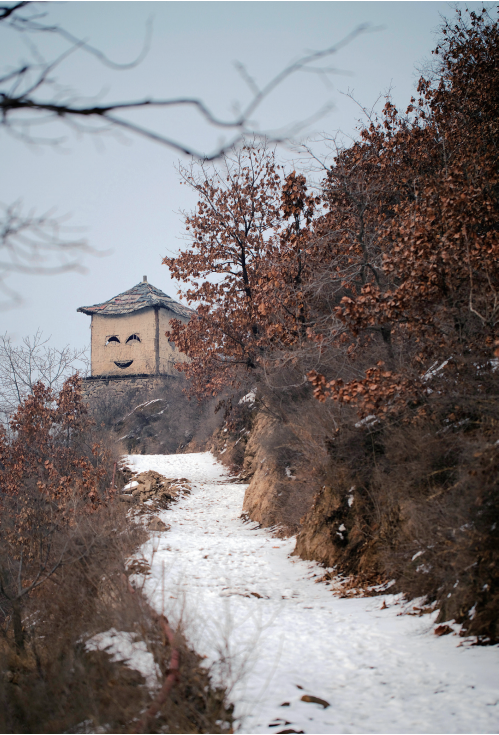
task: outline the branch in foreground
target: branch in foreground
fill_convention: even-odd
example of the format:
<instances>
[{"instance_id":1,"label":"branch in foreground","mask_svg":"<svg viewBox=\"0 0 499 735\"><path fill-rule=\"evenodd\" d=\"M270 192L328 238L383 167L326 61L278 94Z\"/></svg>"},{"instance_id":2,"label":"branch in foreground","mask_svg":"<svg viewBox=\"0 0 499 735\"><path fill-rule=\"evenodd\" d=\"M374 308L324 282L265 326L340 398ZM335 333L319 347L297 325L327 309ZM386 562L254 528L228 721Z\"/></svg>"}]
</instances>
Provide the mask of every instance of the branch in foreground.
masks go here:
<instances>
[{"instance_id":1,"label":"branch in foreground","mask_svg":"<svg viewBox=\"0 0 499 735\"><path fill-rule=\"evenodd\" d=\"M0 6L0 21L6 20L14 30L33 33L46 32L59 35L70 43L69 49L50 63L23 64L0 79L0 124L13 133L33 142L29 132L35 119L18 120L17 113L23 111L36 115L36 121L40 121L41 115L47 115L43 122L57 119L72 120L96 120L106 123L110 129L121 129L152 140L180 153L204 160L216 160L242 142L246 136L253 135L280 143L289 136L290 131L283 130L281 134L274 134L258 132L252 118L262 104L285 80L301 71L312 72L323 76L337 71L313 65L318 62L337 53L357 37L371 29L366 24L360 25L339 42L324 49L307 54L285 67L260 89L241 64L237 67L251 90L251 99L241 112L230 119L224 119L214 114L203 101L197 98L185 97L166 99L148 99L92 105L79 104L68 96L64 98L44 100L42 95L54 86L55 80L49 76L71 53L81 50L93 55L109 67L125 69L137 65L143 57L145 46L138 58L129 64L119 65L109 60L102 52L57 26L43 23L44 14L37 14L30 8L27 16L21 14L30 3L17 3L12 6ZM183 144L164 133L145 126L138 125L115 114L121 111L153 108L166 109L183 107L194 109L209 125L232 132L229 142L222 144L208 155L188 144ZM325 114L332 106L327 104L306 119L314 119ZM301 129L306 121L302 121L294 129ZM82 132L96 132L90 126Z\"/></svg>"},{"instance_id":2,"label":"branch in foreground","mask_svg":"<svg viewBox=\"0 0 499 735\"><path fill-rule=\"evenodd\" d=\"M72 239L64 237L65 232L72 230L65 223L65 218L55 218L52 211L38 216L31 212L24 216L20 201L8 206L0 204L0 290L8 297L6 301L0 302L0 311L22 302L22 297L7 287L4 281L7 276L13 273L28 275L54 275L71 271L86 272L81 263L81 256L88 253L97 254L83 239Z\"/></svg>"}]
</instances>

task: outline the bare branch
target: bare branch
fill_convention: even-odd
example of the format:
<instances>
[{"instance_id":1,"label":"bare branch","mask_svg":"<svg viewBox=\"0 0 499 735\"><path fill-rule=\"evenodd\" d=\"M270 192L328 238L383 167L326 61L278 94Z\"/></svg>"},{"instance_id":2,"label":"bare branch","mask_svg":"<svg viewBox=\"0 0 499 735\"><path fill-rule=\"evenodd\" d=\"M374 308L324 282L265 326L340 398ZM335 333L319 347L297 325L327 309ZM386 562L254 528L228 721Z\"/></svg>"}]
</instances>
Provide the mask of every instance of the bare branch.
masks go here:
<instances>
[{"instance_id":1,"label":"bare branch","mask_svg":"<svg viewBox=\"0 0 499 735\"><path fill-rule=\"evenodd\" d=\"M81 263L81 255L90 253L97 254L83 239L70 239L63 236L75 230L64 223L67 218L55 218L52 210L39 216L31 212L26 215L23 214L21 203L17 202L8 206L0 203L0 290L9 297L0 306L0 311L22 302L21 297L6 287L4 280L9 274L18 273L33 275L53 275L71 271L86 272Z\"/></svg>"},{"instance_id":2,"label":"bare branch","mask_svg":"<svg viewBox=\"0 0 499 735\"><path fill-rule=\"evenodd\" d=\"M242 111L235 111L233 117L225 119L213 113L201 99L195 98L148 99L100 104L80 104L66 95L58 99L43 99L44 93L56 83L49 76L71 53L83 51L94 56L102 63L114 69L128 69L140 63L149 48L152 21L148 21L143 49L137 58L127 64L117 64L86 41L57 26L51 25L44 20L45 14L36 13L31 6L27 14L21 13L29 3L18 3L0 10L0 21L5 20L13 30L29 33L51 33L59 36L70 44L70 48L51 62L23 65L14 71L9 70L0 80L5 89L0 89L0 123L10 132L15 132L30 140L29 130L40 115L48 114L42 121L82 119L105 122L112 128L119 128L141 136L179 152L200 159L215 160L242 143L245 137L254 134L260 139L266 138L274 142L280 142L326 114L331 108L331 102L324 105L305 120L296 123L289 129L276 134L257 131L252 118L264 100L290 77L300 71L306 71L325 76L338 71L329 67L318 67L313 64L337 53L358 36L371 29L366 25L360 25L343 39L327 48L309 53L284 68L260 89L243 64L237 61L235 65L251 92L251 99ZM175 140L163 132L131 122L114 113L121 111L152 108L167 109L172 108L193 108L209 125L233 132L229 142L220 145L208 155L192 146ZM34 115L33 119L18 120L19 111L26 111ZM91 126L81 132L96 132ZM13 81L11 88L4 86Z\"/></svg>"},{"instance_id":3,"label":"bare branch","mask_svg":"<svg viewBox=\"0 0 499 735\"><path fill-rule=\"evenodd\" d=\"M27 2L17 2L12 5L8 6L9 5L0 6L0 21L5 20L24 7L31 3Z\"/></svg>"}]
</instances>

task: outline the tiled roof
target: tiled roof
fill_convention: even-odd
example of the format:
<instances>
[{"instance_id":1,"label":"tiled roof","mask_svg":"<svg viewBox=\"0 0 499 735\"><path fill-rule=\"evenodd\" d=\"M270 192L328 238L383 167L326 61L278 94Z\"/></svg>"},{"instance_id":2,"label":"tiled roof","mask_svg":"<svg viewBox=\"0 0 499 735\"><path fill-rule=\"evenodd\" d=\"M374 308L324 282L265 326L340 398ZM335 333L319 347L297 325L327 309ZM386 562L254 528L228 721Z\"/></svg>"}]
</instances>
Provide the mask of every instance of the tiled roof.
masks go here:
<instances>
[{"instance_id":1,"label":"tiled roof","mask_svg":"<svg viewBox=\"0 0 499 735\"><path fill-rule=\"evenodd\" d=\"M139 284L103 303L91 306L82 306L76 311L91 315L95 314L104 315L119 315L131 313L147 307L151 307L158 306L170 310L176 315L188 318L195 312L191 309L176 302L170 297L147 282L140 282Z\"/></svg>"}]
</instances>

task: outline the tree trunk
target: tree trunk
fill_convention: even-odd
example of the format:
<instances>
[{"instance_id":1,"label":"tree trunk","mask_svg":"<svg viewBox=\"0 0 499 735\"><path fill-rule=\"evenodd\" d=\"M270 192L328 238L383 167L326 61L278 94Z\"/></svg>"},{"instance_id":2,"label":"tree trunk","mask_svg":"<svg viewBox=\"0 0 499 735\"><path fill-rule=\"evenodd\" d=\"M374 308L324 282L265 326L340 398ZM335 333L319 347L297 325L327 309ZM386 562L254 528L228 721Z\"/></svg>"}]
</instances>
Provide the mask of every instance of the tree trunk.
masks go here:
<instances>
[{"instance_id":1,"label":"tree trunk","mask_svg":"<svg viewBox=\"0 0 499 735\"><path fill-rule=\"evenodd\" d=\"M16 600L12 602L13 614L13 620L14 638L16 647L18 651L24 651L25 634L24 629L22 623L22 615L21 613L22 609L20 600Z\"/></svg>"}]
</instances>

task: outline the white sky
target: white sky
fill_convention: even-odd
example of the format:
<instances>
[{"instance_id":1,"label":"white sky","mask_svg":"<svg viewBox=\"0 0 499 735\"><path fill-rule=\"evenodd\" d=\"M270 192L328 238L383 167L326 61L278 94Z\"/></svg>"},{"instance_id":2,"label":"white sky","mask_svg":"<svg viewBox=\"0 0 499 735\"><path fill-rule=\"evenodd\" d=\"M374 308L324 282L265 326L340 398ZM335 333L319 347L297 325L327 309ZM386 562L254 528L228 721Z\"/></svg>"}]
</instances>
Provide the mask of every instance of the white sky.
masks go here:
<instances>
[{"instance_id":1,"label":"white sky","mask_svg":"<svg viewBox=\"0 0 499 735\"><path fill-rule=\"evenodd\" d=\"M300 121L333 99L336 108L307 131L308 136L317 131L354 133L359 112L353 103L339 93L353 88L356 98L366 107L391 86L395 103L405 110L419 74L414 69L428 58L436 43L435 31L443 15L452 16L453 6L443 2L58 2L43 4L49 19L96 46L117 62L131 61L140 51L148 17L154 16L150 53L138 67L128 71L111 71L81 51L71 56L57 72L58 79L80 94L109 101L187 95L200 97L220 116L229 116L234 102L247 103L250 93L233 65L241 61L260 86L302 53L331 46L363 22L382 28L356 39L327 63L350 73L331 77L332 89L312 74L299 74L272 95L255 117L263 130ZM67 343L80 347L89 342L89 317L75 312L79 306L100 303L133 286L146 274L150 282L175 298L178 290L161 258L183 246L180 210L193 208L195 199L185 186L180 186L175 166L180 157L163 146L130 135L125 142L109 135L77 136L66 127L38 127L37 134L66 136L63 146L30 146L13 138L0 127L0 201L7 205L21 199L26 209L41 213L55 208L59 215L70 214L72 225L82 227L90 246L112 253L104 257L85 257L88 273L53 276L11 276L9 285L24 295L24 306L0 313L0 329L19 339L41 328L59 347ZM208 152L220 138L220 131L208 128L196 115L184 111L135 113L134 120ZM15 34L0 26L0 65L2 69L30 56L27 48ZM35 39L48 59L66 46L52 37ZM481 2L466 4L481 8Z\"/></svg>"}]
</instances>

